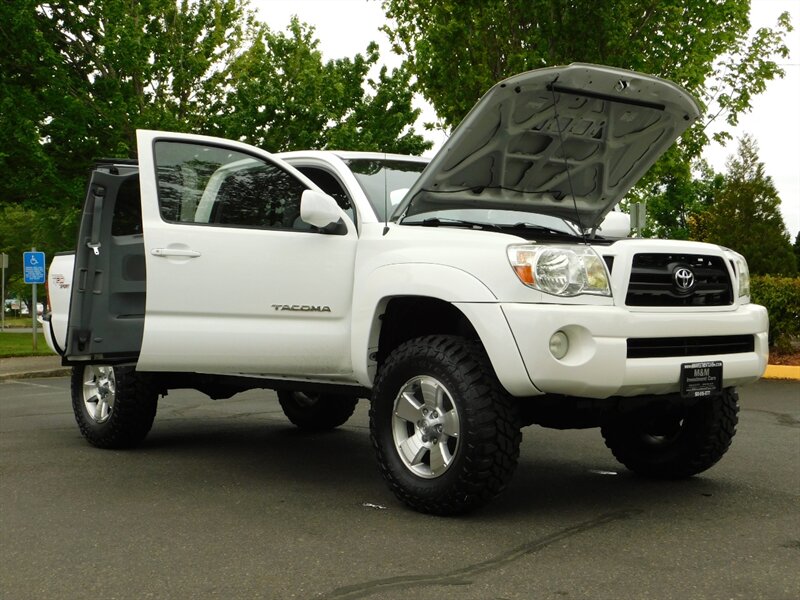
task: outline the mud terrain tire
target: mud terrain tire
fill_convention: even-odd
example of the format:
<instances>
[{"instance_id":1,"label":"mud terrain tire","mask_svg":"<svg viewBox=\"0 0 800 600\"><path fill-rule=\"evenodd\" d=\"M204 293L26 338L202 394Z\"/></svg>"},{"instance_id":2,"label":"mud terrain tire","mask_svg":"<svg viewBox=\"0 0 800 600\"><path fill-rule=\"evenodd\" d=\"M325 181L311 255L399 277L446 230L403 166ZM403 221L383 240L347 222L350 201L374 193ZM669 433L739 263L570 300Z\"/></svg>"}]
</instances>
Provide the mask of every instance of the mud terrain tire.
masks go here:
<instances>
[{"instance_id":1,"label":"mud terrain tire","mask_svg":"<svg viewBox=\"0 0 800 600\"><path fill-rule=\"evenodd\" d=\"M380 370L374 386L370 414L371 437L381 471L392 492L403 502L417 511L440 515L451 515L467 512L485 504L501 493L510 480L517 464L521 437L519 419L514 402L500 385L480 344L460 337L439 335L414 339L400 345L387 358Z\"/></svg>"},{"instance_id":2,"label":"mud terrain tire","mask_svg":"<svg viewBox=\"0 0 800 600\"><path fill-rule=\"evenodd\" d=\"M674 479L689 477L706 470L718 462L728 449L735 434L738 421L738 395L735 388L727 388L721 395L701 400L692 406L683 408L673 414L657 416L652 413L645 413L615 418L602 426L601 431L606 444L618 461L635 473L648 477Z\"/></svg>"},{"instance_id":3,"label":"mud terrain tire","mask_svg":"<svg viewBox=\"0 0 800 600\"><path fill-rule=\"evenodd\" d=\"M73 366L71 381L71 391L73 411L81 433L89 443L99 448L114 449L129 448L139 445L145 438L151 429L157 409L158 393L150 384L147 376L136 372L133 367L114 367L102 365Z\"/></svg>"}]
</instances>

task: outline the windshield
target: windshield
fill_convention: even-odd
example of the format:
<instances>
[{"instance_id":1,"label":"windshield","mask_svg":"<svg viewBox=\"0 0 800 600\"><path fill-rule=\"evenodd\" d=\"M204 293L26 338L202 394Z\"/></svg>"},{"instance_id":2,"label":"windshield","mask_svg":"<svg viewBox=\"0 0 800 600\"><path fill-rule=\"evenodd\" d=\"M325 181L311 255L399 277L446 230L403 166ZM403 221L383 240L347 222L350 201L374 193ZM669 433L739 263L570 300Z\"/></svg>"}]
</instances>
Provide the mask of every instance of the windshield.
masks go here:
<instances>
[{"instance_id":1,"label":"windshield","mask_svg":"<svg viewBox=\"0 0 800 600\"><path fill-rule=\"evenodd\" d=\"M384 221L386 217L386 209L391 214L406 192L413 184L427 165L425 162L394 160L390 159L350 159L345 161L356 178L368 199L379 221Z\"/></svg>"},{"instance_id":2,"label":"windshield","mask_svg":"<svg viewBox=\"0 0 800 600\"><path fill-rule=\"evenodd\" d=\"M542 228L573 236L579 234L578 230L572 224L557 217L522 211L494 209L478 208L474 209L459 209L431 211L418 214L402 219L402 224L428 224L435 221L439 225L447 225L448 221L454 223L472 223L478 225L484 225L490 228Z\"/></svg>"}]
</instances>

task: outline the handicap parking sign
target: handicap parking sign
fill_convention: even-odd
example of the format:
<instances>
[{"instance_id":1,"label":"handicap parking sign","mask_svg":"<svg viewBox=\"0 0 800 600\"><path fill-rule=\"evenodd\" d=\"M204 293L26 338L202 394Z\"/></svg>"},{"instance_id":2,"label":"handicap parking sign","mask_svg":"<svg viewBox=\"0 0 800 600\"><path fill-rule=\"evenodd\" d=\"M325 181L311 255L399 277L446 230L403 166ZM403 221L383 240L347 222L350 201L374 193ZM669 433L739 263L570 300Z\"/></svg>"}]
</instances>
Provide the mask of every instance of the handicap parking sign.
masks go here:
<instances>
[{"instance_id":1,"label":"handicap parking sign","mask_svg":"<svg viewBox=\"0 0 800 600\"><path fill-rule=\"evenodd\" d=\"M23 252L24 278L25 284L44 284L46 280L45 267L45 252Z\"/></svg>"}]
</instances>

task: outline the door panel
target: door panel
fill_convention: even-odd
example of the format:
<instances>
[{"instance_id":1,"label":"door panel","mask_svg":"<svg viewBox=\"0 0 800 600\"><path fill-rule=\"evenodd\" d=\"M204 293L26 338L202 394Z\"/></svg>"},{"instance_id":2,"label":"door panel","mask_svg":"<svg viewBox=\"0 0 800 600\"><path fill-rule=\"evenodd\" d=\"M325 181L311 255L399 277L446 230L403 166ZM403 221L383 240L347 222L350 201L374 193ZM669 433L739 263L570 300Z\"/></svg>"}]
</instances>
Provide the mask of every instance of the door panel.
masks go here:
<instances>
[{"instance_id":1,"label":"door panel","mask_svg":"<svg viewBox=\"0 0 800 600\"><path fill-rule=\"evenodd\" d=\"M146 279L139 190L139 178L134 166L100 165L93 171L81 220L78 245L76 249L65 351L65 358L72 362L89 362L120 363L135 361L140 351L143 331L146 291Z\"/></svg>"},{"instance_id":2,"label":"door panel","mask_svg":"<svg viewBox=\"0 0 800 600\"><path fill-rule=\"evenodd\" d=\"M142 186L148 289L143 345L139 361L139 369L320 377L351 381L350 341L350 317L356 237L353 223L342 213L346 234L330 235L315 231L298 217L301 192L316 186L298 172L261 151L242 144L207 137L140 131L138 140Z\"/></svg>"}]
</instances>

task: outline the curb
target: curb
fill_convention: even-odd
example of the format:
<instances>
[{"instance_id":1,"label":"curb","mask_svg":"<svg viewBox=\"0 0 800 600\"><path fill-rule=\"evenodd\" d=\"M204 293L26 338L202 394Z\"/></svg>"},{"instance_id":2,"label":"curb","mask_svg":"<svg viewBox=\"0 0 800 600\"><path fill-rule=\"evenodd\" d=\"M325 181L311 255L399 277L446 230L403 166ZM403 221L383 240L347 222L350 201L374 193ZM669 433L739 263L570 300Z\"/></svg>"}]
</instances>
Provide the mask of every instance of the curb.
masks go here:
<instances>
[{"instance_id":1,"label":"curb","mask_svg":"<svg viewBox=\"0 0 800 600\"><path fill-rule=\"evenodd\" d=\"M800 366L780 365L768 365L762 377L764 379L795 380L800 380Z\"/></svg>"},{"instance_id":2,"label":"curb","mask_svg":"<svg viewBox=\"0 0 800 600\"><path fill-rule=\"evenodd\" d=\"M38 378L59 377L71 375L71 368L67 367L62 368L43 370L0 374L0 381Z\"/></svg>"}]
</instances>

